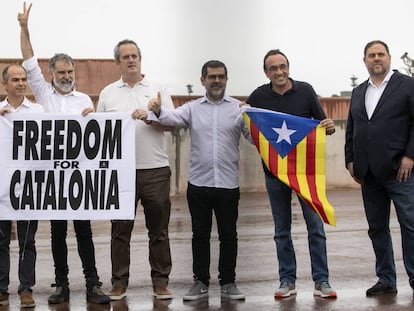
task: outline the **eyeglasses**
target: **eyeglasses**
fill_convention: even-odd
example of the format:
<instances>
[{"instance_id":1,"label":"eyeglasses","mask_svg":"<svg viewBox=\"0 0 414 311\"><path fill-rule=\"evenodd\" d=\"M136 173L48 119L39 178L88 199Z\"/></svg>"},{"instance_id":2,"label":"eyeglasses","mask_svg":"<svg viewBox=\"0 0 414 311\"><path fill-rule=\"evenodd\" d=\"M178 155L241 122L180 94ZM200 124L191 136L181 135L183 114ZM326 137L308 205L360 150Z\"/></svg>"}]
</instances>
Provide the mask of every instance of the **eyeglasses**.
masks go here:
<instances>
[{"instance_id":1,"label":"eyeglasses","mask_svg":"<svg viewBox=\"0 0 414 311\"><path fill-rule=\"evenodd\" d=\"M223 81L227 79L227 76L225 75L207 75L207 79L211 81L216 81L214 80L219 79L221 81Z\"/></svg>"},{"instance_id":2,"label":"eyeglasses","mask_svg":"<svg viewBox=\"0 0 414 311\"><path fill-rule=\"evenodd\" d=\"M267 70L267 71L272 72L277 72L279 70L284 71L288 70L289 66L286 64L282 64L278 66L270 66Z\"/></svg>"}]
</instances>

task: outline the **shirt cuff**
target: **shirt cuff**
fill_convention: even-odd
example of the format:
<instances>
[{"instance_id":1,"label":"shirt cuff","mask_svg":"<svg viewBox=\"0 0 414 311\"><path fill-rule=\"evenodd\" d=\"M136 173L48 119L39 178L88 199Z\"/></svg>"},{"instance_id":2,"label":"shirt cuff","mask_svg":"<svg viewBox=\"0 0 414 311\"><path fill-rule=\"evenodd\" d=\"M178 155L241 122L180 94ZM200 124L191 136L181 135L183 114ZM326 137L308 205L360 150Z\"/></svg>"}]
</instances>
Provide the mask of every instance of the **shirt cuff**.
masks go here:
<instances>
[{"instance_id":1,"label":"shirt cuff","mask_svg":"<svg viewBox=\"0 0 414 311\"><path fill-rule=\"evenodd\" d=\"M26 60L22 63L22 66L28 71L32 70L33 69L34 69L38 62L37 63L37 58L34 56Z\"/></svg>"},{"instance_id":2,"label":"shirt cuff","mask_svg":"<svg viewBox=\"0 0 414 311\"><path fill-rule=\"evenodd\" d=\"M157 122L159 121L157 117L154 112L150 111L148 113L147 120L150 121L157 121Z\"/></svg>"}]
</instances>

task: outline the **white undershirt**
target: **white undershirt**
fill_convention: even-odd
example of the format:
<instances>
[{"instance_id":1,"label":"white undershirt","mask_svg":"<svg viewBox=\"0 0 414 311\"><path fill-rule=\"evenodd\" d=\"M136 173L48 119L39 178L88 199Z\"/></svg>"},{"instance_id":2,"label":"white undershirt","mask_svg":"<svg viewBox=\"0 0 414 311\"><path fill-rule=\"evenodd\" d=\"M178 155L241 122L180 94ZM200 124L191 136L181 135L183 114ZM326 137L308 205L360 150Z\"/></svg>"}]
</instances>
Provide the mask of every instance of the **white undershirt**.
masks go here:
<instances>
[{"instance_id":1,"label":"white undershirt","mask_svg":"<svg viewBox=\"0 0 414 311\"><path fill-rule=\"evenodd\" d=\"M371 78L369 79L368 84L367 90L365 96L365 104L366 110L368 117L368 119L372 119L371 118L380 98L382 95L393 73L393 72L394 71L390 70L382 82L379 86L377 86L372 82Z\"/></svg>"}]
</instances>

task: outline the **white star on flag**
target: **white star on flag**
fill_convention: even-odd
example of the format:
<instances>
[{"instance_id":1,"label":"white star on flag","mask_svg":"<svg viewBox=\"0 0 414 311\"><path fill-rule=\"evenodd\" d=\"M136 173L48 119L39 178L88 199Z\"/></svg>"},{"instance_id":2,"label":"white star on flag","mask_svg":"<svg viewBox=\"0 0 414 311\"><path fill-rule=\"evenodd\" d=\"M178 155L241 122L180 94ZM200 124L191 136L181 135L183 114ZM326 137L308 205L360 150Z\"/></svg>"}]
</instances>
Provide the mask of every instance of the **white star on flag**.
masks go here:
<instances>
[{"instance_id":1,"label":"white star on flag","mask_svg":"<svg viewBox=\"0 0 414 311\"><path fill-rule=\"evenodd\" d=\"M296 130L291 130L287 128L286 123L284 120L281 128L271 128L278 134L278 138L276 143L278 143L284 140L289 144L291 145L291 143L290 136L296 132Z\"/></svg>"}]
</instances>

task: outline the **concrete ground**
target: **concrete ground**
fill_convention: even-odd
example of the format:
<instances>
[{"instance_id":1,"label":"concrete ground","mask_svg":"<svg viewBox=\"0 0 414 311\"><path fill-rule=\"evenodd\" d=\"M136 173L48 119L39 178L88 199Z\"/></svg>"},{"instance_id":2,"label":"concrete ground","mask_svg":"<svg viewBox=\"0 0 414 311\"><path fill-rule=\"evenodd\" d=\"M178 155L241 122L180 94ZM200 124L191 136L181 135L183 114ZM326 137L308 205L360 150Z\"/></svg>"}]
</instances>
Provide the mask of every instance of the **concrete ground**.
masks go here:
<instances>
[{"instance_id":1,"label":"concrete ground","mask_svg":"<svg viewBox=\"0 0 414 311\"><path fill-rule=\"evenodd\" d=\"M402 261L400 230L393 211L391 228L393 236L396 264L398 275L398 294L371 298L365 296L365 290L377 281L374 269L374 257L371 244L367 234L367 226L362 206L360 191L356 189L337 189L328 191L328 198L335 208L337 223L337 227L326 226L331 285L337 290L338 299L324 299L313 296L313 284L310 274L310 264L307 243L307 235L300 208L295 199L294 208L293 233L298 265L297 278L297 295L281 300L274 300L273 294L278 285L278 268L273 239L273 223L266 193L242 193L240 203L240 213L238 225L239 245L237 272L237 283L240 290L247 295L245 301L220 300L217 270L218 246L216 228L213 228L210 298L190 303L183 302L182 297L192 283L191 227L185 197L174 197L170 229L170 235L173 264L169 289L173 292L174 298L166 301L160 301L153 298L148 260L147 238L142 209L139 209L131 245L131 275L128 296L122 300L105 306L86 304L84 281L73 230L70 226L68 238L70 267L70 283L71 295L69 303L52 306L47 305L47 297L53 290L50 286L54 279L53 262L50 249L49 222L40 222L37 237L37 283L34 288L35 308L27 308L23 310L37 310L74 311L81 310L98 311L102 310L127 311L154 310L158 311L177 310L225 310L229 311L256 310L304 310L414 310L413 292L409 285ZM95 221L93 227L98 271L105 291L110 290L110 221ZM11 246L12 259L10 293L10 306L0 307L0 311L11 311L20 310L17 293L17 243L14 239Z\"/></svg>"}]
</instances>

